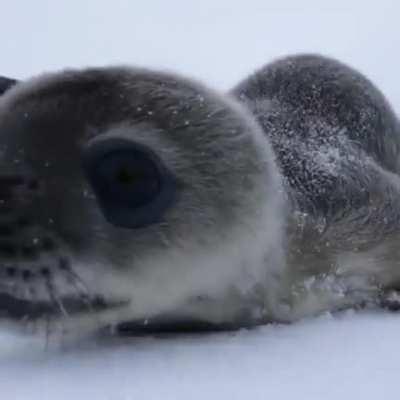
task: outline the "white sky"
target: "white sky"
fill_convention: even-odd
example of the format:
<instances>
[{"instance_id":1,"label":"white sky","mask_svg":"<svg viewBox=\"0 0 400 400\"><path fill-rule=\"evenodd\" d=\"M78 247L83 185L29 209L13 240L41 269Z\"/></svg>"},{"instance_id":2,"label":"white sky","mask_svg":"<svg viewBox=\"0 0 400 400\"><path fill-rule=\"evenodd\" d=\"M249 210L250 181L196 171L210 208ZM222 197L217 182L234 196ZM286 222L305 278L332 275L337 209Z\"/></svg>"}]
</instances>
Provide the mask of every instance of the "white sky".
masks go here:
<instances>
[{"instance_id":1,"label":"white sky","mask_svg":"<svg viewBox=\"0 0 400 400\"><path fill-rule=\"evenodd\" d=\"M336 0L332 2L313 0L276 0L276 5L270 0L93 0L0 0L1 10L0 36L1 40L1 73L22 78L46 70L74 66L126 63L176 70L204 80L216 87L227 89L255 68L278 56L298 52L319 52L334 56L359 68L376 82L394 103L400 104L400 87L395 84L400 67L399 50L399 26L400 6L398 1L392 0L369 1L365 0Z\"/></svg>"}]
</instances>

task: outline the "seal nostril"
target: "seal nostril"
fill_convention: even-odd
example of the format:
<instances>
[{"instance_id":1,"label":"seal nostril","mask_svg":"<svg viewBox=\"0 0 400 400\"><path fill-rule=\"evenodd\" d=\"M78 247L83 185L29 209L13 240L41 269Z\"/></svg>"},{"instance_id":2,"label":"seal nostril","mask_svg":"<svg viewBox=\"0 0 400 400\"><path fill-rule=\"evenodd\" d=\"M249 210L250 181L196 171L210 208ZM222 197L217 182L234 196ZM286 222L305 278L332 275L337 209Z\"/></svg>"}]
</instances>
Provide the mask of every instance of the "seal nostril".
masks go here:
<instances>
[{"instance_id":1,"label":"seal nostril","mask_svg":"<svg viewBox=\"0 0 400 400\"><path fill-rule=\"evenodd\" d=\"M16 257L17 253L16 247L13 245L9 243L0 243L0 256L6 257L8 258L12 258Z\"/></svg>"},{"instance_id":2,"label":"seal nostril","mask_svg":"<svg viewBox=\"0 0 400 400\"><path fill-rule=\"evenodd\" d=\"M38 251L35 247L31 246L23 246L21 249L22 256L25 258L32 259L36 259L38 256Z\"/></svg>"},{"instance_id":3,"label":"seal nostril","mask_svg":"<svg viewBox=\"0 0 400 400\"><path fill-rule=\"evenodd\" d=\"M56 246L54 241L50 238L48 237L46 237L42 239L42 246L43 250L48 251L54 250Z\"/></svg>"},{"instance_id":4,"label":"seal nostril","mask_svg":"<svg viewBox=\"0 0 400 400\"><path fill-rule=\"evenodd\" d=\"M12 278L16 276L16 268L14 267L7 267L6 269L6 273L8 277Z\"/></svg>"},{"instance_id":5,"label":"seal nostril","mask_svg":"<svg viewBox=\"0 0 400 400\"><path fill-rule=\"evenodd\" d=\"M32 272L29 270L25 270L22 272L22 276L23 280L27 281L30 280L33 276Z\"/></svg>"},{"instance_id":6,"label":"seal nostril","mask_svg":"<svg viewBox=\"0 0 400 400\"><path fill-rule=\"evenodd\" d=\"M50 269L47 267L43 267L40 269L40 273L45 277L49 277L50 275Z\"/></svg>"},{"instance_id":7,"label":"seal nostril","mask_svg":"<svg viewBox=\"0 0 400 400\"><path fill-rule=\"evenodd\" d=\"M13 234L14 232L14 230L12 226L8 225L0 225L0 236L9 236Z\"/></svg>"}]
</instances>

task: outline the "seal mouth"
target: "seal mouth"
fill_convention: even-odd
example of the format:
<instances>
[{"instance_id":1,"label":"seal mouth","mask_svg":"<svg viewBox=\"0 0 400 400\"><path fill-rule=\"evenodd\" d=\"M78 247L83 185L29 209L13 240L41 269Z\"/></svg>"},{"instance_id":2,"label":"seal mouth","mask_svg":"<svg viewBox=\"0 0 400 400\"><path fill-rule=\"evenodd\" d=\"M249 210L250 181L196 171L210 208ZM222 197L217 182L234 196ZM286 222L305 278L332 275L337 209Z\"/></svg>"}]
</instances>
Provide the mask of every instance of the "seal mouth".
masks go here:
<instances>
[{"instance_id":1,"label":"seal mouth","mask_svg":"<svg viewBox=\"0 0 400 400\"><path fill-rule=\"evenodd\" d=\"M102 296L92 296L94 298L85 300L70 297L60 298L59 302L37 301L17 298L9 294L2 293L0 296L0 318L4 318L14 320L20 320L24 319L31 320L35 320L43 318L68 317L74 315L90 312L99 312L121 306L125 303L121 301L107 302Z\"/></svg>"},{"instance_id":2,"label":"seal mouth","mask_svg":"<svg viewBox=\"0 0 400 400\"><path fill-rule=\"evenodd\" d=\"M52 320L71 317L77 315L97 313L126 305L128 301L121 299L110 299L101 294L92 291L76 271L67 255L56 254L38 261L34 264L20 263L5 263L0 266L0 305L0 319L6 319L14 321L36 321L40 319Z\"/></svg>"}]
</instances>

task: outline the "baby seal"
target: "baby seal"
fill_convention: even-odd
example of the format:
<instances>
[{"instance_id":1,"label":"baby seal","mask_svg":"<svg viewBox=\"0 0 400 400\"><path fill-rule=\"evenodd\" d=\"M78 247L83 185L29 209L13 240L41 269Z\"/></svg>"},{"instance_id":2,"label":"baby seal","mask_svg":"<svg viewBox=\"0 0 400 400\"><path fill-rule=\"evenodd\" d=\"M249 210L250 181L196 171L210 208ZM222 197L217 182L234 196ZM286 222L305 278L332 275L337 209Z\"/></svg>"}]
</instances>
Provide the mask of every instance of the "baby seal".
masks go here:
<instances>
[{"instance_id":1,"label":"baby seal","mask_svg":"<svg viewBox=\"0 0 400 400\"><path fill-rule=\"evenodd\" d=\"M1 225L1 312L5 318L18 320L59 321L80 331L130 321L205 322L217 325L245 325L263 319L265 293L273 295L283 259L279 246L283 232L284 193L271 148L258 124L246 109L228 96L220 95L198 83L174 75L132 68L105 68L52 74L19 83L5 93L0 100Z\"/></svg>"},{"instance_id":2,"label":"baby seal","mask_svg":"<svg viewBox=\"0 0 400 400\"><path fill-rule=\"evenodd\" d=\"M400 231L398 171L399 128L397 119L380 92L359 73L335 61L318 56L296 56L277 61L255 73L228 94L220 94L195 81L167 73L134 68L104 68L48 74L16 84L0 98L0 253L1 257L0 312L3 318L17 322L50 320L81 332L95 330L109 325L136 331L142 326L180 326L225 328L256 325L270 321L292 321L306 315L369 303L377 304L398 284L396 239Z\"/></svg>"}]
</instances>

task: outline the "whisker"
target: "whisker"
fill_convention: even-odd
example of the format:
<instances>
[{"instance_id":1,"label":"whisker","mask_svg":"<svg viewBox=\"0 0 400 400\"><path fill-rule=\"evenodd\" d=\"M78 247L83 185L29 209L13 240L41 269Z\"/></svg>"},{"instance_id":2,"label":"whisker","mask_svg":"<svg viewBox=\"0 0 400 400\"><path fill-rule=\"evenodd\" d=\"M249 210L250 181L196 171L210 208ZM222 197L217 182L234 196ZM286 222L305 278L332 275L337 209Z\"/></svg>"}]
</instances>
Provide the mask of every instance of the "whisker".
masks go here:
<instances>
[{"instance_id":1,"label":"whisker","mask_svg":"<svg viewBox=\"0 0 400 400\"><path fill-rule=\"evenodd\" d=\"M33 318L28 318L26 322L26 330L27 332L32 334L38 331L37 322L37 320ZM27 285L27 292L29 297L28 297L32 304L37 298L37 294L36 291L32 285L28 284Z\"/></svg>"},{"instance_id":2,"label":"whisker","mask_svg":"<svg viewBox=\"0 0 400 400\"><path fill-rule=\"evenodd\" d=\"M90 292L87 286L77 273L70 267L66 260L60 258L60 269L65 273L68 284L72 285L78 296L82 301L86 305L91 312L92 308L93 297Z\"/></svg>"},{"instance_id":3,"label":"whisker","mask_svg":"<svg viewBox=\"0 0 400 400\"><path fill-rule=\"evenodd\" d=\"M71 266L67 258L61 257L59 260L59 268L66 273L68 277L74 278L74 279L81 287L88 297L92 297L89 294L90 292L87 286L83 280L81 278L74 270Z\"/></svg>"},{"instance_id":4,"label":"whisker","mask_svg":"<svg viewBox=\"0 0 400 400\"><path fill-rule=\"evenodd\" d=\"M45 319L45 350L46 352L49 348L50 338L51 331L51 327L50 323L51 321L49 316L46 316Z\"/></svg>"},{"instance_id":5,"label":"whisker","mask_svg":"<svg viewBox=\"0 0 400 400\"><path fill-rule=\"evenodd\" d=\"M22 285L23 292L22 294L24 299L31 301L32 301L33 297L33 292L32 287L29 283L31 279L31 274L29 270L27 270L23 272L22 281Z\"/></svg>"},{"instance_id":6,"label":"whisker","mask_svg":"<svg viewBox=\"0 0 400 400\"><path fill-rule=\"evenodd\" d=\"M98 322L98 316L93 307L94 303L94 298L84 281L81 278L71 267L67 260L64 258L60 258L59 262L59 266L66 276L68 282L73 288L77 294L78 297L87 308L94 316L94 317Z\"/></svg>"},{"instance_id":7,"label":"whisker","mask_svg":"<svg viewBox=\"0 0 400 400\"><path fill-rule=\"evenodd\" d=\"M65 259L60 259L60 268L66 273L69 283L73 286L77 293L80 299L87 308L92 314L98 323L100 324L99 316L98 315L94 308L95 303L96 299L90 292L90 291L85 283L77 273L73 270Z\"/></svg>"},{"instance_id":8,"label":"whisker","mask_svg":"<svg viewBox=\"0 0 400 400\"><path fill-rule=\"evenodd\" d=\"M72 287L76 293L79 299L87 306L89 310L92 310L92 303L91 298L87 292L86 289L83 289L78 280L73 276L69 274L67 274L67 281Z\"/></svg>"},{"instance_id":9,"label":"whisker","mask_svg":"<svg viewBox=\"0 0 400 400\"><path fill-rule=\"evenodd\" d=\"M51 277L47 277L46 280L46 285L51 301L55 304L56 304L59 310L64 316L69 317L69 314L65 308L62 300L58 295L54 285L51 279Z\"/></svg>"},{"instance_id":10,"label":"whisker","mask_svg":"<svg viewBox=\"0 0 400 400\"><path fill-rule=\"evenodd\" d=\"M34 296L35 292L33 290L31 286L27 281L28 280L23 279L22 282L21 289L22 287L22 295L23 299L28 300L31 304L34 300ZM34 334L35 328L33 325L33 320L29 314L27 314L22 317L20 321L23 325L26 332Z\"/></svg>"}]
</instances>

